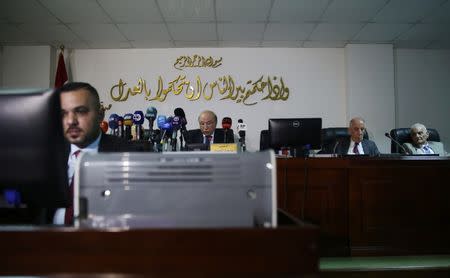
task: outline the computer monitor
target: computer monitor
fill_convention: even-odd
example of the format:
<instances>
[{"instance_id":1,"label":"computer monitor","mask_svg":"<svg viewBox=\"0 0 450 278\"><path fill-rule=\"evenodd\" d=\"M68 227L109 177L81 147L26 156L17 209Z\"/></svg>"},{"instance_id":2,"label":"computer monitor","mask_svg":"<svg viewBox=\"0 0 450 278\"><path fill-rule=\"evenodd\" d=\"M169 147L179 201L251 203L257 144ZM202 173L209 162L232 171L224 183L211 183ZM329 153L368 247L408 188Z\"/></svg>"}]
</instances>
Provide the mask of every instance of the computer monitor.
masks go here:
<instances>
[{"instance_id":1,"label":"computer monitor","mask_svg":"<svg viewBox=\"0 0 450 278\"><path fill-rule=\"evenodd\" d=\"M269 119L269 130L270 146L275 149L279 149L284 147L289 148L296 148L319 149L321 148L321 138L322 118L279 118L277 119Z\"/></svg>"},{"instance_id":2,"label":"computer monitor","mask_svg":"<svg viewBox=\"0 0 450 278\"><path fill-rule=\"evenodd\" d=\"M69 198L67 175L67 160L65 156L64 138L63 136L59 95L55 94L52 89L34 89L28 90L0 89L0 128L1 132L0 139L0 193L9 190L20 192L22 203L42 208L63 207L68 204Z\"/></svg>"}]
</instances>

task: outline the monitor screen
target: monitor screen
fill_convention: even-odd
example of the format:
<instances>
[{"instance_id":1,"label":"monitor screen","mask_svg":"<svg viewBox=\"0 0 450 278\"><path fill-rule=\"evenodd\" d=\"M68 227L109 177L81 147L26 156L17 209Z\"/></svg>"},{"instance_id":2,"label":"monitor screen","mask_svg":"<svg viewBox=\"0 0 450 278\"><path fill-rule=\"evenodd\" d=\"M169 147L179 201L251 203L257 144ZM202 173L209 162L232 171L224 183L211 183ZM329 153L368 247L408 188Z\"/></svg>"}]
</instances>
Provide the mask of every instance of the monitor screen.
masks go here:
<instances>
[{"instance_id":1,"label":"monitor screen","mask_svg":"<svg viewBox=\"0 0 450 278\"><path fill-rule=\"evenodd\" d=\"M275 149L278 149L283 147L296 148L300 148L309 145L309 149L321 149L321 138L322 118L280 118L278 119L269 119L269 130L270 146Z\"/></svg>"},{"instance_id":2,"label":"monitor screen","mask_svg":"<svg viewBox=\"0 0 450 278\"><path fill-rule=\"evenodd\" d=\"M65 158L65 146L62 128L60 102L59 96L50 89L38 90L28 90L0 89L0 119L0 128L2 132L0 138L0 192L11 190L19 192L23 203L45 208L66 206L69 198L67 175L67 158Z\"/></svg>"}]
</instances>

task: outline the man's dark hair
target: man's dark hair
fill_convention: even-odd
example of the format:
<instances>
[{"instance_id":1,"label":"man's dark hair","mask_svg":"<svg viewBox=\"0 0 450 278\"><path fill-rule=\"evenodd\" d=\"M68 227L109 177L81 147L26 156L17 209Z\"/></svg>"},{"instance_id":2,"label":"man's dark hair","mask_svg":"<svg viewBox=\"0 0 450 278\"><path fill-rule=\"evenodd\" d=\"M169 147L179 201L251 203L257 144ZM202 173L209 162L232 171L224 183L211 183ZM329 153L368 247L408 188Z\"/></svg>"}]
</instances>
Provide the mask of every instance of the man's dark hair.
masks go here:
<instances>
[{"instance_id":1,"label":"man's dark hair","mask_svg":"<svg viewBox=\"0 0 450 278\"><path fill-rule=\"evenodd\" d=\"M65 84L60 88L56 90L57 95L58 94L66 92L79 90L83 89L89 92L94 99L95 103L94 102L95 107L99 109L100 107L100 100L99 95L97 91L93 86L88 83L82 82L69 82Z\"/></svg>"}]
</instances>

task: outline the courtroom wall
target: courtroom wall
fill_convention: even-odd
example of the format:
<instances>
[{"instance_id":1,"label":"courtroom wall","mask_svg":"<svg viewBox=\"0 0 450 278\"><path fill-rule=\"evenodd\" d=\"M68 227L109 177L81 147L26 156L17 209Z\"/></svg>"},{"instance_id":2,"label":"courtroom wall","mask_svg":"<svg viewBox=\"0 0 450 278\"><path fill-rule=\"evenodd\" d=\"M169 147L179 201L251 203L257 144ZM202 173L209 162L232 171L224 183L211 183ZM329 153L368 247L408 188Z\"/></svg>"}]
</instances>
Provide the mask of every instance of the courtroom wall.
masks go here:
<instances>
[{"instance_id":1,"label":"courtroom wall","mask_svg":"<svg viewBox=\"0 0 450 278\"><path fill-rule=\"evenodd\" d=\"M216 111L219 118L219 127L222 118L229 115L235 124L239 118L248 124L247 145L249 150L258 150L260 130L267 129L268 118L285 117L323 117L323 127L346 125L344 49L308 49L224 48L208 49L147 49L125 50L75 50L69 55L74 80L82 80L93 83L98 89L105 104L112 104L111 110L107 111L107 116L111 112L121 114L145 109L150 106L158 108L158 114L170 116L176 107L183 107L188 118L188 129L198 128L197 116L201 110L208 109ZM120 78L127 84L124 90L138 85L138 78L145 80L147 87L151 91L150 98L157 96L159 76L163 79L163 89L167 90L171 81L177 79L180 75L186 77L185 81L189 81L196 93L198 92L197 77L199 77L203 87L225 76L231 76L235 84L250 90L254 87L253 83L262 78L262 82L271 82L273 87L266 86L264 90L256 92L246 99L240 101L241 93L236 100L223 98L229 95L229 90L222 95L216 89L211 97L208 85L199 99L187 98L184 89L178 96L172 89L163 101L146 99L144 93L129 95L125 101L114 101L113 98L118 96L118 88L114 89L112 98L110 89L119 83ZM173 66L178 57L195 55L207 57L212 56L215 60L222 58L221 65L217 67L187 67L180 70ZM273 93L279 88L283 87L280 80L283 79L285 100L281 97L275 100L265 98L271 89ZM224 87L221 81L219 86Z\"/></svg>"},{"instance_id":2,"label":"courtroom wall","mask_svg":"<svg viewBox=\"0 0 450 278\"><path fill-rule=\"evenodd\" d=\"M450 127L449 123L450 115L450 50L412 50L400 49L395 51L397 102L397 117L396 121L398 127L408 127L414 123L419 122L424 124L428 127L436 128L439 132L447 152L450 152Z\"/></svg>"},{"instance_id":3,"label":"courtroom wall","mask_svg":"<svg viewBox=\"0 0 450 278\"><path fill-rule=\"evenodd\" d=\"M349 45L339 49L276 48L152 49L95 50L74 49L65 51L66 63L71 80L90 82L99 89L103 103L113 105L107 112L122 114L151 106L157 107L159 114L172 115L175 107L183 107L188 117L188 128L197 128L196 117L202 109L216 110L220 120L225 116L231 116L234 122L241 117L248 125L248 150L257 150L259 145L259 131L267 127L267 119L273 117L323 117L323 127L346 126L350 117L361 115L368 121L369 134L379 146L382 152L389 152L389 141L382 135L392 127L407 127L418 121L439 130L447 150L450 143L450 131L447 123L450 81L450 52L434 50L392 50L391 45ZM273 85L280 85L279 81L282 76L285 87L289 89L289 98L285 100L261 100L266 93L258 92L247 98L248 103L258 102L252 106L227 99L223 100L216 91L210 101L202 97L196 100L186 98L185 94L168 93L164 101L146 99L143 93L130 96L126 101L113 101L110 90L122 79L126 89L138 85L138 79L143 78L154 97L158 90L158 78L162 77L164 90L168 88L168 83L181 75L185 75L193 87L197 87L197 76L203 84L210 84L224 76L231 76L236 84L250 89L248 81L256 82L259 78L278 78ZM59 50L46 46L4 46L0 56L1 87L50 87L54 81L55 58ZM221 66L214 68L186 68L180 71L174 67L177 57L194 54L216 58L223 57Z\"/></svg>"},{"instance_id":4,"label":"courtroom wall","mask_svg":"<svg viewBox=\"0 0 450 278\"><path fill-rule=\"evenodd\" d=\"M0 60L2 69L0 70L2 83L1 87L16 87L27 88L31 87L36 88L49 88L53 82L49 81L54 78L52 72L54 58L50 57L54 54L50 46L4 46Z\"/></svg>"},{"instance_id":5,"label":"courtroom wall","mask_svg":"<svg viewBox=\"0 0 450 278\"><path fill-rule=\"evenodd\" d=\"M383 135L395 126L395 100L394 71L393 54L392 45L386 44L372 45L350 44L345 47L346 51L346 67L347 93L346 97L347 105L347 118L350 119L355 116L359 115L366 120L366 127L369 134L369 138L375 141L378 147L381 152L390 152L390 141Z\"/></svg>"}]
</instances>

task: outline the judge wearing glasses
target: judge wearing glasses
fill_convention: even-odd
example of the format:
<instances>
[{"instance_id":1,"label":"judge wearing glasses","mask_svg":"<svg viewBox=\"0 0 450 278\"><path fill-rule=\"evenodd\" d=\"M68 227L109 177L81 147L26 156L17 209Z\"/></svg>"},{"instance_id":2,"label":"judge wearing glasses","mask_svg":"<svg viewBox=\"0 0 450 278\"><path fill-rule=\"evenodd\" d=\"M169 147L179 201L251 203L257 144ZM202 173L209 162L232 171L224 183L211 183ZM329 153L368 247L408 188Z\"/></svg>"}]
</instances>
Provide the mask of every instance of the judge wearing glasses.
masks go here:
<instances>
[{"instance_id":1,"label":"judge wearing glasses","mask_svg":"<svg viewBox=\"0 0 450 278\"><path fill-rule=\"evenodd\" d=\"M423 155L432 154L437 154L442 156L446 155L443 144L441 142L427 141L428 137L429 137L429 133L424 125L420 123L416 123L411 126L410 130L410 134L412 143L404 143L403 146L410 154L425 154Z\"/></svg>"},{"instance_id":2,"label":"judge wearing glasses","mask_svg":"<svg viewBox=\"0 0 450 278\"><path fill-rule=\"evenodd\" d=\"M189 138L188 142L191 144L204 144L209 145L213 143L234 143L234 136L232 130L228 130L227 132L220 128L216 128L217 124L217 117L215 113L209 110L204 110L206 111L201 112L198 118L199 125L199 129L191 130L189 132Z\"/></svg>"}]
</instances>

